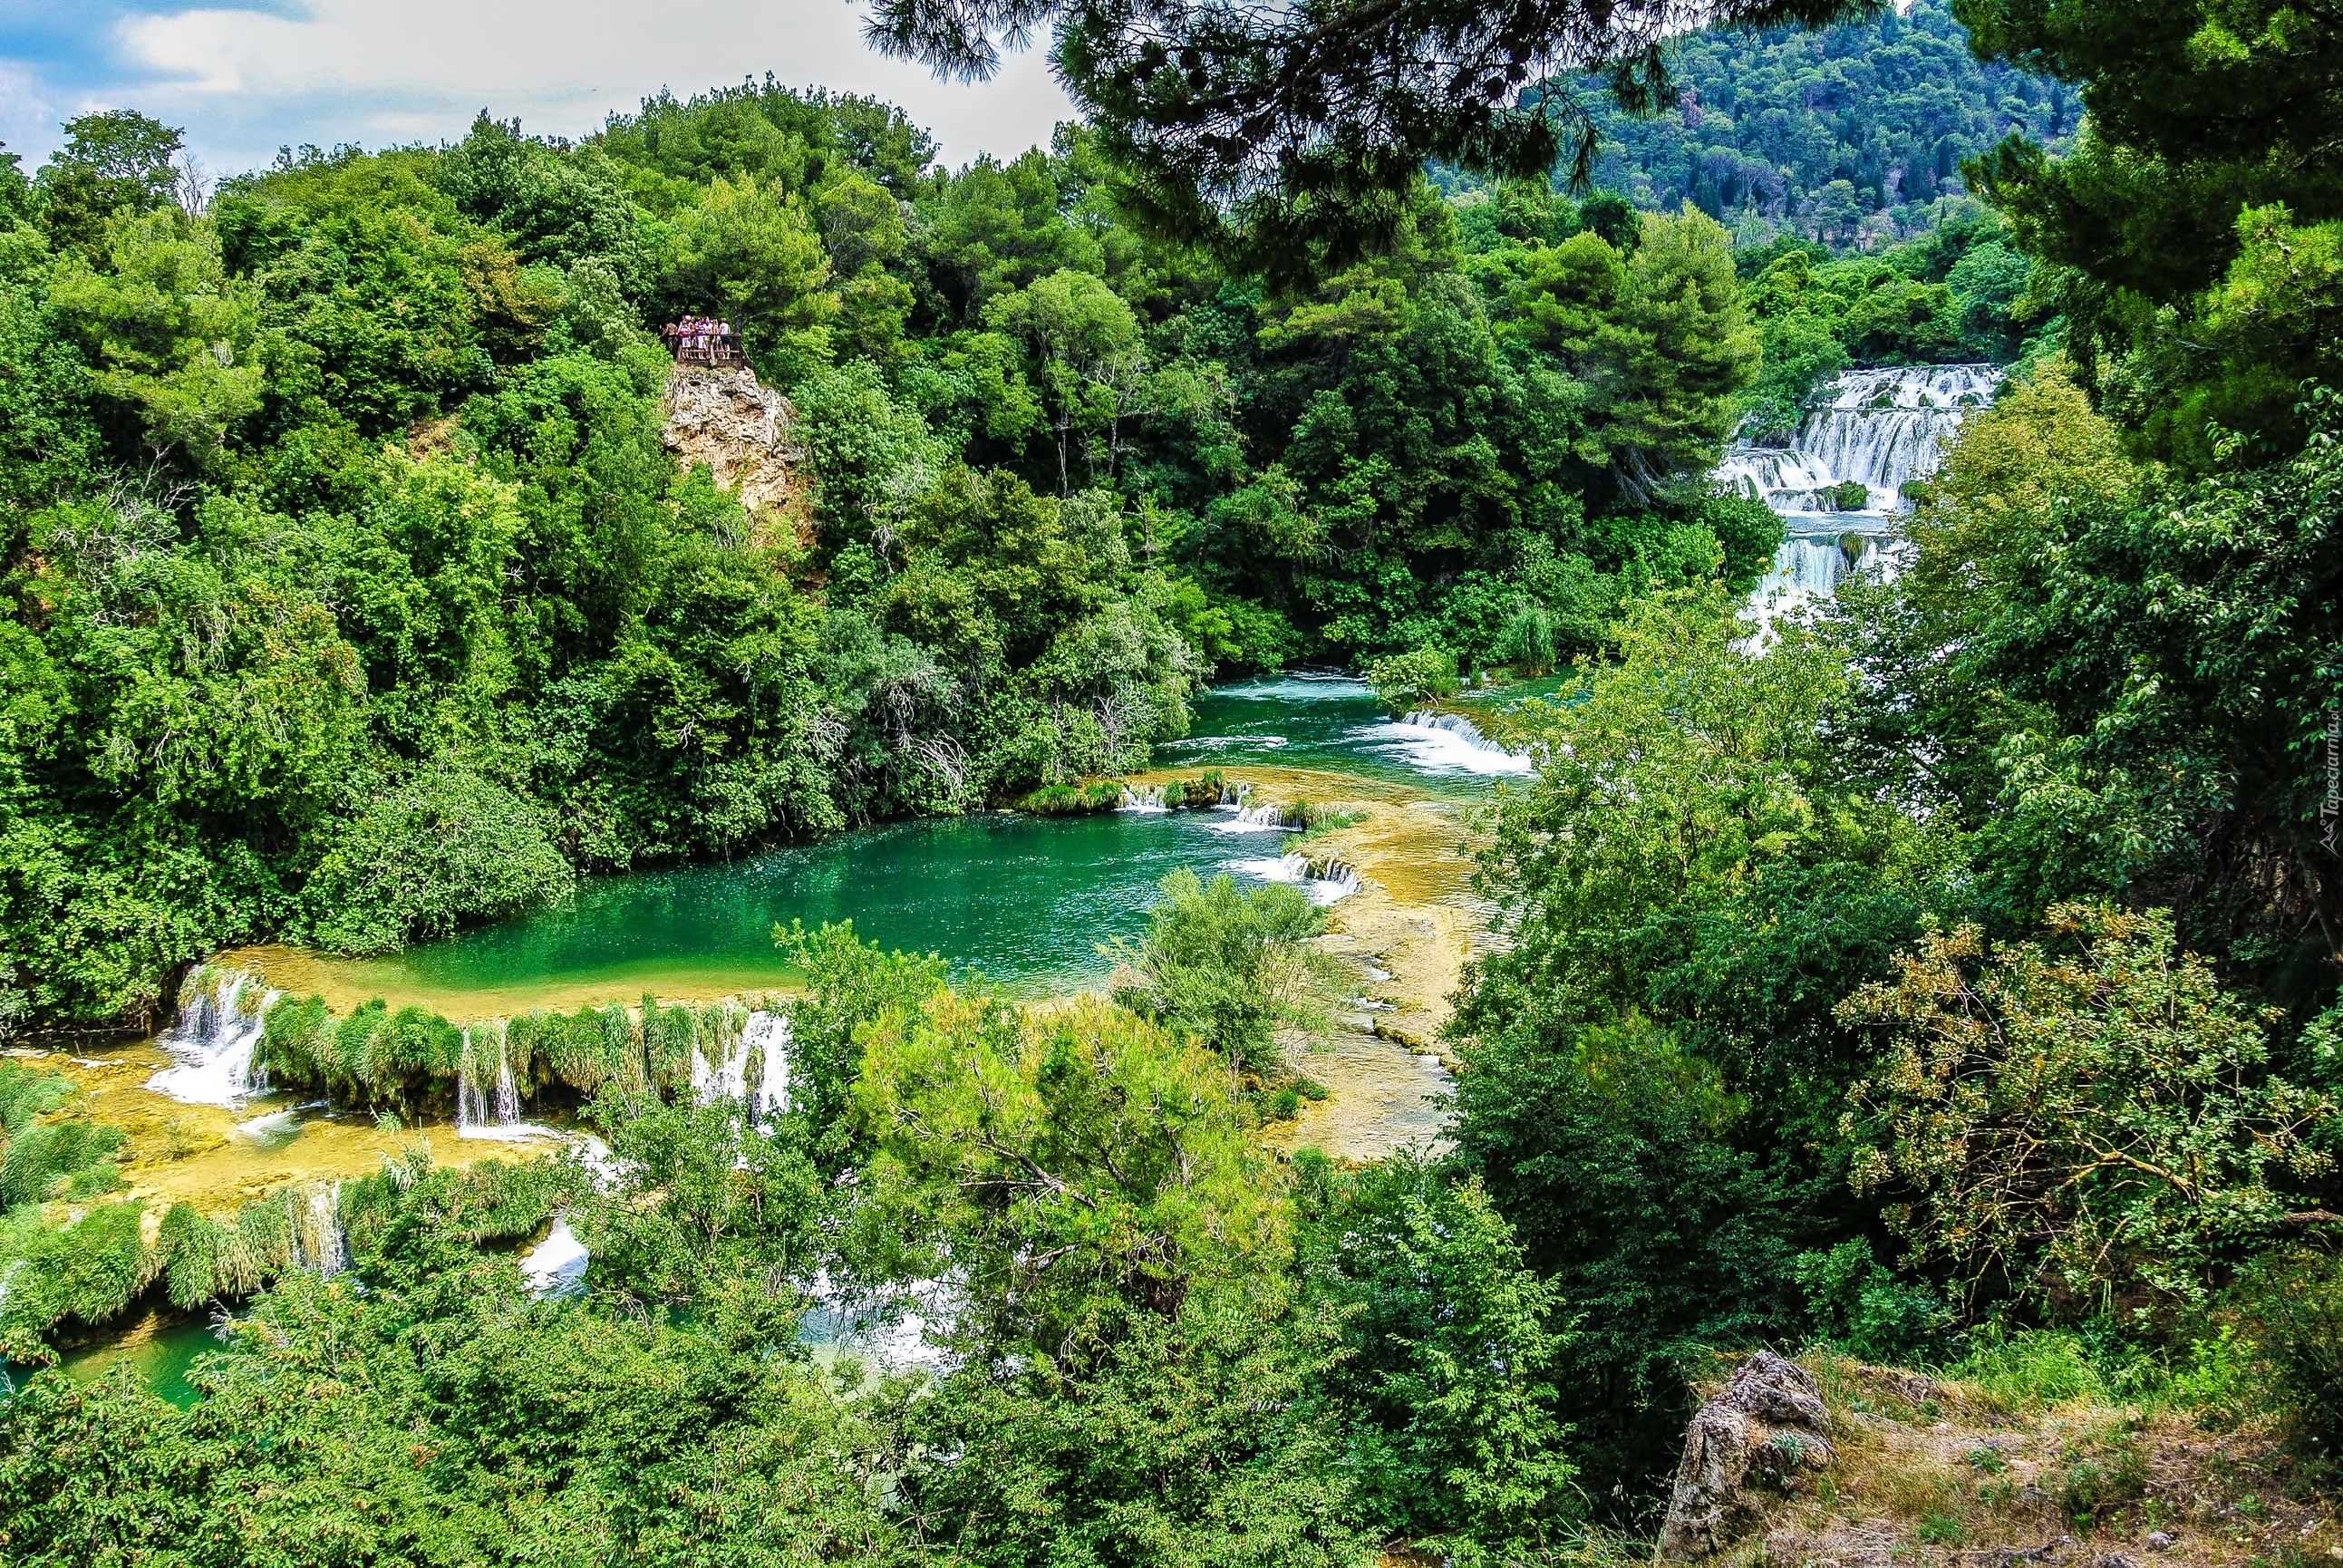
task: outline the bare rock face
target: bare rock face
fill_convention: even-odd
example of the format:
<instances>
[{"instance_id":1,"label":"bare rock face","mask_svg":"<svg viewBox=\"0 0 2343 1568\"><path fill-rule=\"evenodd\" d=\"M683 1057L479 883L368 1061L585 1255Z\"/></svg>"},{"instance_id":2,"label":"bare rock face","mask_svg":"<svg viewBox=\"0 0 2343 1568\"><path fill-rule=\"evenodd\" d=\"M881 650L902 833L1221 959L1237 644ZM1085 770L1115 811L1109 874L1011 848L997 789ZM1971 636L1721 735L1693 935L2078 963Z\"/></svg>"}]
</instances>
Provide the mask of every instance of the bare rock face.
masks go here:
<instances>
[{"instance_id":1,"label":"bare rock face","mask_svg":"<svg viewBox=\"0 0 2343 1568\"><path fill-rule=\"evenodd\" d=\"M719 484L732 492L752 517L789 513L805 488L799 474L809 457L797 430L797 411L779 391L761 386L749 367L678 367L671 373L665 397L664 443L684 467L705 463Z\"/></svg>"},{"instance_id":2,"label":"bare rock face","mask_svg":"<svg viewBox=\"0 0 2343 1568\"><path fill-rule=\"evenodd\" d=\"M1725 1548L1755 1523L1766 1501L1799 1490L1805 1470L1821 1468L1834 1458L1831 1421L1814 1380L1803 1368L1772 1352L1759 1352L1737 1369L1725 1389L1700 1409L1691 1423L1659 1544L1662 1557L1681 1562L1699 1561Z\"/></svg>"}]
</instances>

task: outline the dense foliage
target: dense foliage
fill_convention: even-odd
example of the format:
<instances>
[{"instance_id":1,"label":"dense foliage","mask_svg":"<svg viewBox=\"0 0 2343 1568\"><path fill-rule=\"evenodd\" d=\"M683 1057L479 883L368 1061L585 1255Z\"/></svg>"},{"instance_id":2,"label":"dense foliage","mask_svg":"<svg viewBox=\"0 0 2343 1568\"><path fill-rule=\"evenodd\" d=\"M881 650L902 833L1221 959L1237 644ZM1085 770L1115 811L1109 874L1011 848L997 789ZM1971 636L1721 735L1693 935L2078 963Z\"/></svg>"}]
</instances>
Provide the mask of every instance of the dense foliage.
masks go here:
<instances>
[{"instance_id":1,"label":"dense foliage","mask_svg":"<svg viewBox=\"0 0 2343 1568\"><path fill-rule=\"evenodd\" d=\"M777 1116L613 1081L591 1107L611 1142L593 1169L568 1155L449 1172L415 1151L337 1195L348 1268L303 1241L308 1194L282 1193L221 1219L175 1207L142 1252L135 1205L121 1205L135 1267L182 1306L262 1294L194 1373L203 1402L179 1411L123 1377L85 1387L58 1373L35 1377L0 1410L0 1483L11 1562L126 1563L162 1545L191 1564L332 1548L349 1561L528 1562L553 1543L577 1562L1355 1563L1383 1531L1534 1544L1567 1523L1569 1466L1536 1375L1554 1354L1553 1302L1483 1196L1417 1166L1353 1177L1310 1160L1297 1185L1258 1147L1224 1063L1204 1046L1099 998L1021 1006L946 989L938 968L828 930L787 933L811 980L796 1010L804 1095ZM801 1318L816 1302L930 1312L930 1378L870 1377L850 1355L831 1376L799 1340ZM554 1209L593 1250L589 1291L533 1300L507 1251L545 1229ZM52 1233L97 1257L90 1221Z\"/></svg>"},{"instance_id":2,"label":"dense foliage","mask_svg":"<svg viewBox=\"0 0 2343 1568\"><path fill-rule=\"evenodd\" d=\"M0 801L10 983L43 1020L135 1010L157 972L226 934L280 930L373 949L562 891L578 870L719 849L892 810L1101 806L1208 666L1354 658L1393 708L1453 692L1462 660L1571 666L1559 691L1502 716L1536 769L1489 814L1479 877L1498 921L1457 999L1453 1148L1354 1171L1262 1147L1262 1089L1323 996L1316 912L1289 892L1180 880L1110 996L1017 1003L832 929L776 932L799 968L785 1111L697 1093L695 1053L741 1039L738 1009L601 1008L464 1032L420 1010L280 1006L262 1043L271 1070L347 1101L412 1109L497 1070L582 1104L609 1155L458 1175L411 1158L344 1191L347 1272L284 1192L222 1214L114 1198L116 1142L44 1079L0 1063L8 1348L146 1302L248 1302L193 1408L43 1373L0 1413L0 1516L22 1561L800 1562L950 1561L991 1568L1358 1563L1395 1544L1465 1564L1557 1560L1663 1500L1694 1378L1720 1353L1804 1341L2072 1392L2197 1384L2327 1462L2343 1428L2337 720L2343 413L2326 373L2331 25L2254 0L2046 6L1959 0L1980 52L2056 73L2094 115L2066 156L2015 141L1965 166L1999 216L1954 205L1926 234L1777 233L1737 253L1715 216L1507 187L1459 193L1336 165L1376 253L1269 291L1131 227L1097 141L937 174L918 135L880 106L755 88L650 105L574 148L487 122L448 151L295 158L186 215L160 126L94 116L36 184L5 186L8 668ZM1903 569L1753 633L1737 603L1780 525L1685 484L1736 427L1777 435L1840 366L1980 357L2018 367L1914 495ZM796 407L807 493L756 517L660 449L655 317L723 308ZM2046 138L2072 128L2066 88L1963 98L2000 72L1917 74L1951 31L1931 5L1873 24L1880 80L1939 102L1919 186L1923 106L1885 104L1802 167L1908 198L2005 122ZM808 1326L860 1315L921 1334L920 1371L900 1378L810 1353ZM506 1252L559 1210L594 1258L579 1295L532 1298ZM902 6L903 41L947 55L1031 9ZM1684 43L1787 98L1805 37ZM1145 63L1167 115L1215 111L1202 59Z\"/></svg>"},{"instance_id":3,"label":"dense foliage","mask_svg":"<svg viewBox=\"0 0 2343 1568\"><path fill-rule=\"evenodd\" d=\"M1001 804L1141 764L1208 671L1439 645L1483 663L1523 624L1566 649L1593 646L1620 598L1648 584L1755 576L1772 547L1764 510L1700 492L1757 357L1724 231L1698 214L1587 226L1567 200L1542 204L1536 237L1485 235L1463 250L1449 207L1418 187L1388 256L1280 296L1131 228L1090 136L949 174L896 110L766 85L649 103L574 147L485 118L450 149L293 154L183 208L174 133L127 111L85 116L35 178L0 167L0 1018L44 1027L153 1017L170 971L229 941L278 936L372 953L566 895L578 874L723 853L875 818ZM782 407L795 472L756 514L665 448L669 360L646 327L689 311L731 317Z\"/></svg>"},{"instance_id":4,"label":"dense foliage","mask_svg":"<svg viewBox=\"0 0 2343 1568\"><path fill-rule=\"evenodd\" d=\"M867 30L880 48L971 79L990 74L1001 40L1021 44L1043 22L1053 25L1056 71L1097 131L1132 205L1157 231L1207 244L1222 256L1280 282L1344 265L1389 242L1407 223L1408 195L1427 160L1448 160L1498 177L1543 179L1561 159L1582 186L1600 133L1593 99L1643 111L1672 95L1670 35L1684 28L1687 13L1665 0L1548 0L1501 6L1483 0L1380 0L1299 10L1262 4L1199 6L1169 0L1117 9L1051 0L881 0ZM1815 25L1869 9L1869 0L1718 0L1695 15L1730 26ZM1582 95L1570 85L1587 71L1599 76Z\"/></svg>"},{"instance_id":5,"label":"dense foliage","mask_svg":"<svg viewBox=\"0 0 2343 1568\"><path fill-rule=\"evenodd\" d=\"M1818 30L1708 28L1684 38L1674 54L1674 99L1646 117L1603 107L1595 116L1604 144L1593 166L1595 180L1646 206L1672 210L1687 201L1733 228L1738 244L1758 245L1784 233L1842 251L1922 235L1967 190L1960 166L2015 132L2053 151L2062 150L2077 128L2083 104L2071 84L1974 54L1949 0L1915 0L1862 19Z\"/></svg>"}]
</instances>

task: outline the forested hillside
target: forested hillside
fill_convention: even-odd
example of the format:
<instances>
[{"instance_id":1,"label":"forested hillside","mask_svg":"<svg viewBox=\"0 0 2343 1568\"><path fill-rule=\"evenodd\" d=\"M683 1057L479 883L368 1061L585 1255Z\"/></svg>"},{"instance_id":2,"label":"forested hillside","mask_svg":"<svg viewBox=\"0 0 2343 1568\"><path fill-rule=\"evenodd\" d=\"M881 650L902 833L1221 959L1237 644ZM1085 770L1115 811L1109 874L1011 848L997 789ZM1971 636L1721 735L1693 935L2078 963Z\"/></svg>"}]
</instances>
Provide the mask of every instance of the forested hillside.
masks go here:
<instances>
[{"instance_id":1,"label":"forested hillside","mask_svg":"<svg viewBox=\"0 0 2343 1568\"><path fill-rule=\"evenodd\" d=\"M1761 570L1775 528L1762 507L1701 492L1759 357L1724 230L1701 216L1626 216L1596 234L1558 196L1463 253L1449 209L1424 193L1398 250L1297 296L1273 296L1127 227L1085 138L950 173L898 111L769 85L647 105L573 147L485 118L449 149L300 151L196 203L172 168L176 133L126 111L75 121L68 147L33 177L0 167L0 551L7 571L0 761L0 995L18 1025L100 1024L151 1015L167 973L226 942L276 935L373 951L563 894L577 874L702 856L892 815L960 811L1141 762L1207 674L1442 644L1467 662L1587 648L1627 593ZM793 401L809 499L790 516L756 519L661 444L668 355L649 329L690 311L739 323L753 367Z\"/></svg>"},{"instance_id":2,"label":"forested hillside","mask_svg":"<svg viewBox=\"0 0 2343 1568\"><path fill-rule=\"evenodd\" d=\"M1778 234L1821 243L1839 252L1908 238L1933 226L1967 189L1959 166L2015 132L2055 151L2064 147L2078 128L2083 105L2073 85L1976 56L1948 0L1910 0L1867 21L1819 29L1708 30L1684 38L1672 53L1678 99L1650 117L1630 116L1608 100L1592 99L1604 147L1594 167L1596 180L1649 208L1674 210L1686 201L1731 227L1741 245L1761 244Z\"/></svg>"}]
</instances>

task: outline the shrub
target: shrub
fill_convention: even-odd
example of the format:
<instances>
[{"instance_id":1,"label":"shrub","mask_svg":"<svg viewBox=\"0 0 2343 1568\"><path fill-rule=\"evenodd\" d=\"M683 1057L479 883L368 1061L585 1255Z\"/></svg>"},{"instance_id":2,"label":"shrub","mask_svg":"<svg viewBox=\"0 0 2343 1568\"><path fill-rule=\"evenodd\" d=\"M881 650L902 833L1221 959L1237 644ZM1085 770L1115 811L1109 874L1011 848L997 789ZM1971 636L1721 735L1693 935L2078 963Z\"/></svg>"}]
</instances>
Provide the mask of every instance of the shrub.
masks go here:
<instances>
[{"instance_id":1,"label":"shrub","mask_svg":"<svg viewBox=\"0 0 2343 1568\"><path fill-rule=\"evenodd\" d=\"M1522 675L1541 676L1553 668L1557 658L1554 620L1551 611L1533 601L1524 601L1507 620L1493 650L1494 658Z\"/></svg>"},{"instance_id":2,"label":"shrub","mask_svg":"<svg viewBox=\"0 0 2343 1568\"><path fill-rule=\"evenodd\" d=\"M1018 809L1044 816L1091 814L1112 810L1120 804L1123 787L1114 779L1101 779L1081 783L1061 782L1045 785L1031 792L1017 802Z\"/></svg>"},{"instance_id":3,"label":"shrub","mask_svg":"<svg viewBox=\"0 0 2343 1568\"><path fill-rule=\"evenodd\" d=\"M2343 1261L2322 1252L2301 1250L2268 1254L2242 1272L2234 1292L2245 1326L2270 1371L2272 1390L2291 1412L2299 1445L2328 1462L2343 1450Z\"/></svg>"},{"instance_id":4,"label":"shrub","mask_svg":"<svg viewBox=\"0 0 2343 1568\"><path fill-rule=\"evenodd\" d=\"M92 1326L106 1323L122 1312L152 1281L156 1261L141 1240L141 1204L132 1201L95 1206L66 1225L44 1226L37 1212L28 1210L10 1217L0 1235L0 1267L6 1274L9 1288L0 1298L0 1353L13 1360L46 1362L52 1356L42 1338L69 1318Z\"/></svg>"},{"instance_id":5,"label":"shrub","mask_svg":"<svg viewBox=\"0 0 2343 1568\"><path fill-rule=\"evenodd\" d=\"M2141 1290L2178 1302L2197 1302L2224 1253L2272 1234L2289 1211L2286 1189L2330 1167L2319 1140L2337 1117L2333 1103L2268 1074L2264 1032L2275 1013L2255 1014L2218 986L2208 965L2177 949L2171 915L2062 904L2048 912L2049 945L2011 944L1989 954L1975 927L1925 935L1919 950L1897 959L1897 980L1865 985L1838 1009L1843 1022L1888 1025L1896 1044L1854 1101L1874 1113L1874 1147L1859 1151L1853 1171L1858 1192L1894 1183L1915 1195L1885 1216L1924 1259L1942 1259L1972 1291L1991 1273L2078 1318L2105 1310L2117 1295Z\"/></svg>"},{"instance_id":6,"label":"shrub","mask_svg":"<svg viewBox=\"0 0 2343 1568\"><path fill-rule=\"evenodd\" d=\"M575 873L548 838L538 813L509 790L461 769L442 764L382 798L349 826L320 863L308 890L315 940L332 950L358 954L395 951L413 940L448 936L467 924L499 919L540 903L565 900L574 890Z\"/></svg>"},{"instance_id":7,"label":"shrub","mask_svg":"<svg viewBox=\"0 0 2343 1568\"><path fill-rule=\"evenodd\" d=\"M1452 653L1441 648L1423 648L1412 651L1374 659L1366 668L1365 678L1378 701L1393 716L1444 701L1454 694L1460 684L1455 658Z\"/></svg>"},{"instance_id":8,"label":"shrub","mask_svg":"<svg viewBox=\"0 0 2343 1568\"><path fill-rule=\"evenodd\" d=\"M1324 930L1324 916L1298 889L1281 883L1242 891L1225 873L1207 884L1185 868L1162 881L1166 900L1152 911L1152 927L1136 948L1125 945L1116 951L1125 965L1112 993L1118 1002L1179 1032L1194 1036L1241 1066L1258 1072L1276 1063L1275 1031L1282 1026L1319 1027L1342 980L1332 960L1309 940Z\"/></svg>"},{"instance_id":9,"label":"shrub","mask_svg":"<svg viewBox=\"0 0 2343 1568\"><path fill-rule=\"evenodd\" d=\"M1839 511L1859 511L1868 505L1870 498L1869 487L1863 481L1850 479L1825 489L1823 494L1832 509Z\"/></svg>"},{"instance_id":10,"label":"shrub","mask_svg":"<svg viewBox=\"0 0 2343 1568\"><path fill-rule=\"evenodd\" d=\"M1806 1294L1817 1333L1828 1342L1860 1359L1904 1365L1941 1350L1955 1316L1938 1291L1924 1282L1901 1281L1874 1258L1868 1241L1857 1237L1826 1251L1802 1253L1794 1264L1795 1278Z\"/></svg>"}]
</instances>

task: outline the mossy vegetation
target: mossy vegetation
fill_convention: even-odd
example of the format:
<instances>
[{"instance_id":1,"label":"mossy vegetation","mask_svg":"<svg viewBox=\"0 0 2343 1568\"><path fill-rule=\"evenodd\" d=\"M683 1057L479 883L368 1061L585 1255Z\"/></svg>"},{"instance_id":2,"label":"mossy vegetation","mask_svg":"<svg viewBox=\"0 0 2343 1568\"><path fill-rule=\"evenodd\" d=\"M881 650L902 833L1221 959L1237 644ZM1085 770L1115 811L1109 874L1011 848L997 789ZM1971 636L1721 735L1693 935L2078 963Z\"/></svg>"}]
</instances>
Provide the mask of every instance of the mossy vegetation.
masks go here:
<instances>
[{"instance_id":1,"label":"mossy vegetation","mask_svg":"<svg viewBox=\"0 0 2343 1568\"><path fill-rule=\"evenodd\" d=\"M694 1051L711 1064L732 1055L751 1009L740 1000L703 1005L663 1003L647 993L637 1011L615 1004L562 1012L543 1010L461 1026L416 1006L391 1011L379 998L337 1016L319 995L283 999L269 1009L255 1062L273 1088L318 1092L337 1105L391 1111L405 1118L453 1111L460 1081L490 1088L508 1071L519 1096L531 1101L548 1094L577 1103L608 1087L628 1093L683 1091L690 1086Z\"/></svg>"}]
</instances>

